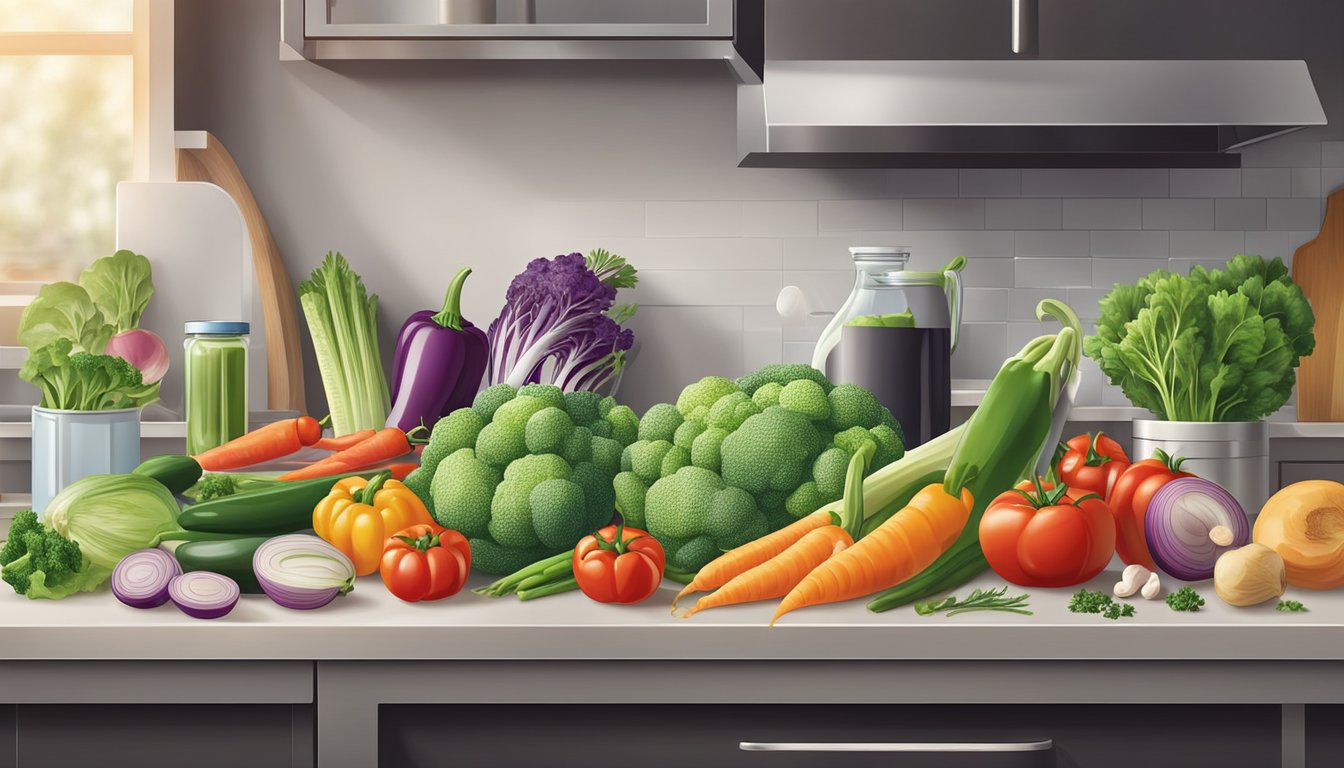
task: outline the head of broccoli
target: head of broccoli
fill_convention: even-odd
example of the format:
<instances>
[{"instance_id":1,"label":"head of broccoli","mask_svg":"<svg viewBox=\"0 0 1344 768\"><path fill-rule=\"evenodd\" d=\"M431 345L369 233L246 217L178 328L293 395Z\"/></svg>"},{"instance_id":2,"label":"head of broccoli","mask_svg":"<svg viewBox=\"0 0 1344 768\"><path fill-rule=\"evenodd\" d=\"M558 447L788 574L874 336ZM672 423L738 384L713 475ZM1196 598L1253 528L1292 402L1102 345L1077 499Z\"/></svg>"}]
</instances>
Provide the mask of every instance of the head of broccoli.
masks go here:
<instances>
[{"instance_id":1,"label":"head of broccoli","mask_svg":"<svg viewBox=\"0 0 1344 768\"><path fill-rule=\"evenodd\" d=\"M73 347L69 339L57 339L49 344L32 351L20 372L20 377L42 390L42 406L55 409L84 411L139 407L157 399L158 383L144 384L139 370L122 357L86 352L72 352Z\"/></svg>"},{"instance_id":2,"label":"head of broccoli","mask_svg":"<svg viewBox=\"0 0 1344 768\"><path fill-rule=\"evenodd\" d=\"M17 593L33 598L47 598L56 599L81 591L91 591L101 585L108 575L107 571L95 568L83 555L77 543L66 539L53 529L42 525L33 510L23 510L15 515L6 542L0 550L0 579L12 586Z\"/></svg>"}]
</instances>

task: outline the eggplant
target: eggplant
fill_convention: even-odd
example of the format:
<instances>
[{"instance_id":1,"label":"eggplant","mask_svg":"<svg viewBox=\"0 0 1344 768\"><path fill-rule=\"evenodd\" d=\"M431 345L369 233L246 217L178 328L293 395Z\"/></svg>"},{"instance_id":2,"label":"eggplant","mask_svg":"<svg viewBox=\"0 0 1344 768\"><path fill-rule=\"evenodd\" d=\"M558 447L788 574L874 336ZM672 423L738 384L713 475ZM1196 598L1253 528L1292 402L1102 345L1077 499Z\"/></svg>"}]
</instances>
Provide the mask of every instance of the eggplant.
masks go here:
<instances>
[{"instance_id":1,"label":"eggplant","mask_svg":"<svg viewBox=\"0 0 1344 768\"><path fill-rule=\"evenodd\" d=\"M489 345L485 332L462 317L460 303L462 287L472 269L464 268L450 281L441 311L424 310L413 313L402 326L396 342L392 381L393 403L386 425L408 431L422 425L430 429L439 418L471 404L479 389L489 357Z\"/></svg>"}]
</instances>

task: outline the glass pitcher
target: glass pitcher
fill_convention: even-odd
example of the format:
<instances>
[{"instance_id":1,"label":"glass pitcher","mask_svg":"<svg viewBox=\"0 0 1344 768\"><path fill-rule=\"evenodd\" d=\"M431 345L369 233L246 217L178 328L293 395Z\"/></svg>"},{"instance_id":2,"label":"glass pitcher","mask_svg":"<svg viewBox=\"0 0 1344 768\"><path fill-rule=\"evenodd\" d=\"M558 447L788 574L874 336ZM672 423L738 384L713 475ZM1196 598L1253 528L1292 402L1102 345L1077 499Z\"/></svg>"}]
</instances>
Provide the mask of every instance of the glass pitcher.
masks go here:
<instances>
[{"instance_id":1,"label":"glass pitcher","mask_svg":"<svg viewBox=\"0 0 1344 768\"><path fill-rule=\"evenodd\" d=\"M813 353L812 366L824 371L833 382L857 384L871 391L903 427L906 448L914 447L949 430L951 381L950 357L957 344L961 322L962 288L960 273L966 261L958 256L940 272L917 272L905 270L910 254L908 247L850 247L857 274L853 290L820 337Z\"/></svg>"}]
</instances>

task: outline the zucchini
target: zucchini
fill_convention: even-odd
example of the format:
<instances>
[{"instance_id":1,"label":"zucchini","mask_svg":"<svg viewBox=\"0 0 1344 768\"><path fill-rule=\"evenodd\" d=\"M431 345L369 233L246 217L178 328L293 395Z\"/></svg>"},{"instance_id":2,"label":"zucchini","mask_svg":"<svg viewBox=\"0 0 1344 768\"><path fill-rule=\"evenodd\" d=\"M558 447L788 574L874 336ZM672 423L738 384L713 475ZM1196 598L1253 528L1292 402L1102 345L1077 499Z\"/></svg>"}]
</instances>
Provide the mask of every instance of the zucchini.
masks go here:
<instances>
[{"instance_id":1,"label":"zucchini","mask_svg":"<svg viewBox=\"0 0 1344 768\"><path fill-rule=\"evenodd\" d=\"M199 480L202 474L202 468L195 459L189 456L172 454L152 457L133 469L132 473L153 478L161 483L174 495L181 495Z\"/></svg>"},{"instance_id":2,"label":"zucchini","mask_svg":"<svg viewBox=\"0 0 1344 768\"><path fill-rule=\"evenodd\" d=\"M342 478L354 476L370 477L381 470L371 470L366 472L287 482L257 490L227 496L188 506L179 514L178 525L189 531L247 535L275 536L311 528L314 507L329 494L333 486Z\"/></svg>"},{"instance_id":3,"label":"zucchini","mask_svg":"<svg viewBox=\"0 0 1344 768\"><path fill-rule=\"evenodd\" d=\"M197 571L210 571L234 579L244 593L259 593L263 591L253 571L252 564L255 551L269 538L263 536L211 541L190 541L178 545L173 553L184 572Z\"/></svg>"}]
</instances>

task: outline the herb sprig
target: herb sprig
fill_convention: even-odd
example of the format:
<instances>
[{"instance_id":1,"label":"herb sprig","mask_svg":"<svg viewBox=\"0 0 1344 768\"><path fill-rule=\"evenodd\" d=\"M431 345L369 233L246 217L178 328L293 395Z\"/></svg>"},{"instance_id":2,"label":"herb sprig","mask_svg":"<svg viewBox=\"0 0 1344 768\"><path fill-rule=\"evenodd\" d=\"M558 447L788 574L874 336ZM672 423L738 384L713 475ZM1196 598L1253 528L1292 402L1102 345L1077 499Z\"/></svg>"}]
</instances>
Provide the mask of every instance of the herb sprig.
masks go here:
<instances>
[{"instance_id":1,"label":"herb sprig","mask_svg":"<svg viewBox=\"0 0 1344 768\"><path fill-rule=\"evenodd\" d=\"M1128 618L1135 616L1135 607L1129 603L1117 603L1108 595L1100 591L1090 591L1083 588L1073 595L1068 606L1069 611L1076 613L1099 614L1107 619L1116 620L1122 617Z\"/></svg>"},{"instance_id":2,"label":"herb sprig","mask_svg":"<svg viewBox=\"0 0 1344 768\"><path fill-rule=\"evenodd\" d=\"M1287 612L1308 612L1309 610L1300 601L1292 600L1280 600L1276 606L1276 611Z\"/></svg>"},{"instance_id":3,"label":"herb sprig","mask_svg":"<svg viewBox=\"0 0 1344 768\"><path fill-rule=\"evenodd\" d=\"M1007 596L1007 585L999 589L976 589L964 600L959 600L954 594L939 601L916 602L914 608L918 615L925 616L945 612L948 617L962 613L980 611L1000 611L1026 615L1034 615L1031 610L1027 610L1029 594Z\"/></svg>"}]
</instances>

